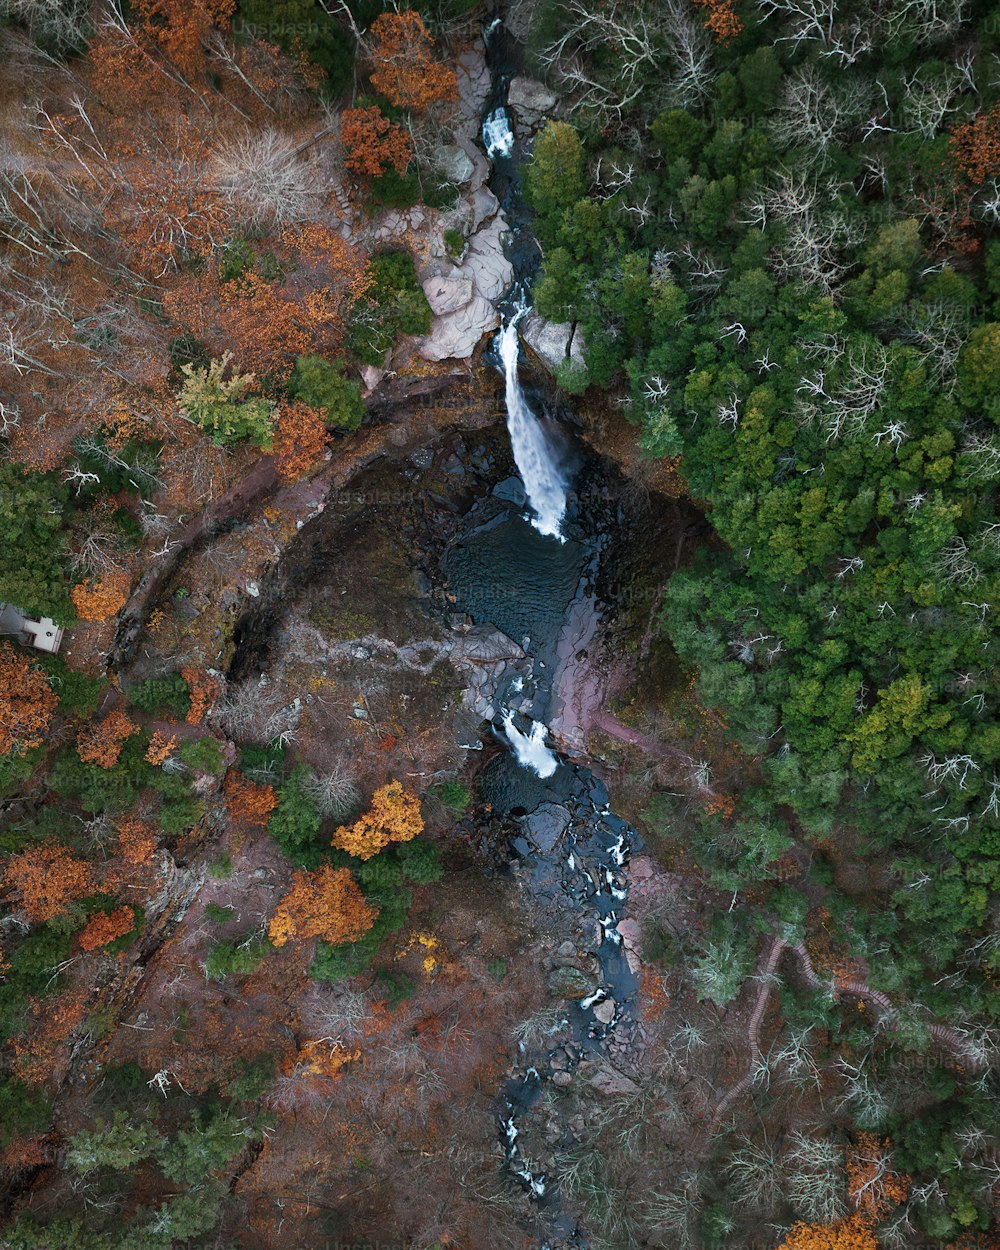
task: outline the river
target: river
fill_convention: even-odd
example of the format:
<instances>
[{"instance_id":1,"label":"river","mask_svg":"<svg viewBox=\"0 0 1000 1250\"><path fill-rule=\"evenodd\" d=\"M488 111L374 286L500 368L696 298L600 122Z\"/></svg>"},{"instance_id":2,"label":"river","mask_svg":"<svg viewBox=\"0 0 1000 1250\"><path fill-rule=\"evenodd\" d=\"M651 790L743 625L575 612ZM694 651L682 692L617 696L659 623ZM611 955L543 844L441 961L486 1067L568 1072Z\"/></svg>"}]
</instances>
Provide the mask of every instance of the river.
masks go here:
<instances>
[{"instance_id":1,"label":"river","mask_svg":"<svg viewBox=\"0 0 1000 1250\"><path fill-rule=\"evenodd\" d=\"M564 1202L557 1180L538 1168L524 1149L524 1124L547 1082L567 1086L581 1060L606 1054L611 1043L626 1045L635 1027L635 981L618 930L628 900L628 858L639 842L637 832L610 810L606 788L586 767L563 760L548 740L547 726L573 683L577 654L566 643L596 630L596 578L616 518L600 502L599 484L585 479L584 459L567 428L546 414L540 396L522 381L517 326L530 305L530 287L541 258L520 193L519 167L524 146L507 103L508 84L518 64L518 48L503 23L495 20L485 34L492 85L483 120L483 143L495 167L490 185L502 204L510 231L507 251L515 276L499 305L503 322L495 347L495 364L504 372L507 422L519 476L500 483L487 498L477 501L443 561L452 594L477 625L492 624L524 648L531 660L529 677L516 676L497 692L498 713L492 729L510 748L492 760L481 779L482 798L498 819L516 819L522 831L514 840L515 871L533 908L546 912L550 933L554 916L561 932L599 970L593 990L567 1004L563 1019L540 1048L525 1048L497 1099L498 1128L508 1169L536 1203L539 1243L587 1246L587 1236L570 1204Z\"/></svg>"}]
</instances>

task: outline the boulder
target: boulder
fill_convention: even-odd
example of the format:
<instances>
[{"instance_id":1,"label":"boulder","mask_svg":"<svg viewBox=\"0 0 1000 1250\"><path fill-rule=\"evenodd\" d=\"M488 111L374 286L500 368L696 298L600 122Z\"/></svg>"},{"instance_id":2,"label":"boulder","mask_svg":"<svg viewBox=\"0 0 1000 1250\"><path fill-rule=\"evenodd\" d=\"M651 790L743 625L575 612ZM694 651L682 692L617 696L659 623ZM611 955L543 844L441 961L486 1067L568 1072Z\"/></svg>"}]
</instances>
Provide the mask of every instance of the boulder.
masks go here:
<instances>
[{"instance_id":1,"label":"boulder","mask_svg":"<svg viewBox=\"0 0 1000 1250\"><path fill-rule=\"evenodd\" d=\"M548 987L550 992L563 998L572 999L583 997L592 992L592 984L588 977L577 968L570 966L556 968L550 973L548 979ZM514 847L523 839L514 839Z\"/></svg>"},{"instance_id":2,"label":"boulder","mask_svg":"<svg viewBox=\"0 0 1000 1250\"><path fill-rule=\"evenodd\" d=\"M638 949L640 945L641 933L639 922L632 918L626 918L619 922L617 926L617 930L623 941L626 947L630 947L633 949Z\"/></svg>"},{"instance_id":3,"label":"boulder","mask_svg":"<svg viewBox=\"0 0 1000 1250\"><path fill-rule=\"evenodd\" d=\"M496 329L499 324L499 315L489 300L477 295L466 306L434 319L430 333L419 345L417 350L424 359L438 361L450 358L468 358L484 335Z\"/></svg>"},{"instance_id":4,"label":"boulder","mask_svg":"<svg viewBox=\"0 0 1000 1250\"><path fill-rule=\"evenodd\" d=\"M554 849L556 844L570 823L570 815L566 808L558 804L543 803L539 808L524 819L523 826L529 837L544 854L550 854Z\"/></svg>"},{"instance_id":5,"label":"boulder","mask_svg":"<svg viewBox=\"0 0 1000 1250\"><path fill-rule=\"evenodd\" d=\"M616 1004L614 998L608 998L596 1004L593 1008L593 1013L596 1019L601 1023L605 1025L610 1025L614 1017L616 1009Z\"/></svg>"},{"instance_id":6,"label":"boulder","mask_svg":"<svg viewBox=\"0 0 1000 1250\"><path fill-rule=\"evenodd\" d=\"M514 77L510 84L508 100L517 121L527 127L537 126L556 106L557 96L543 84L532 79L524 77Z\"/></svg>"},{"instance_id":7,"label":"boulder","mask_svg":"<svg viewBox=\"0 0 1000 1250\"><path fill-rule=\"evenodd\" d=\"M462 185L471 181L476 169L476 162L457 144L448 144L438 148L433 157L433 164L436 170L450 182L456 185Z\"/></svg>"},{"instance_id":8,"label":"boulder","mask_svg":"<svg viewBox=\"0 0 1000 1250\"><path fill-rule=\"evenodd\" d=\"M568 357L583 365L583 338L579 328L574 331L573 323L553 323L532 312L523 321L521 331L524 341L535 353L543 364L552 372Z\"/></svg>"},{"instance_id":9,"label":"boulder","mask_svg":"<svg viewBox=\"0 0 1000 1250\"><path fill-rule=\"evenodd\" d=\"M605 1062L593 1069L587 1071L586 1076L589 1083L597 1092L612 1096L638 1094L639 1086L632 1080L616 1069L610 1064Z\"/></svg>"},{"instance_id":10,"label":"boulder","mask_svg":"<svg viewBox=\"0 0 1000 1250\"><path fill-rule=\"evenodd\" d=\"M471 277L461 275L458 270L453 270L451 274L429 277L422 284L424 292L434 314L440 316L456 311L469 305L474 297L473 282Z\"/></svg>"},{"instance_id":11,"label":"boulder","mask_svg":"<svg viewBox=\"0 0 1000 1250\"><path fill-rule=\"evenodd\" d=\"M495 217L499 210L499 202L491 190L485 186L481 186L474 191L469 200L472 213L472 219L471 226L473 231L478 230L481 225Z\"/></svg>"},{"instance_id":12,"label":"boulder","mask_svg":"<svg viewBox=\"0 0 1000 1250\"><path fill-rule=\"evenodd\" d=\"M478 135L480 120L491 85L489 71L486 65L483 45L477 41L476 45L459 54L456 76L459 99L459 113L462 132L472 137Z\"/></svg>"}]
</instances>

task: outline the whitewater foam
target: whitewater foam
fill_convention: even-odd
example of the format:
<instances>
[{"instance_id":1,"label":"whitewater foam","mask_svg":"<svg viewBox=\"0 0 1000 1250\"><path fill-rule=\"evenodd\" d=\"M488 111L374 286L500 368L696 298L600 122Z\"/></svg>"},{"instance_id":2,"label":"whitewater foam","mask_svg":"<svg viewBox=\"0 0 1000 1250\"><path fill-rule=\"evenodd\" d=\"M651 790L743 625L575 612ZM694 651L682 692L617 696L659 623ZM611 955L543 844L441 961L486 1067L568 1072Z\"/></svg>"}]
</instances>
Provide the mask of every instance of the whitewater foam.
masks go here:
<instances>
[{"instance_id":1,"label":"whitewater foam","mask_svg":"<svg viewBox=\"0 0 1000 1250\"><path fill-rule=\"evenodd\" d=\"M555 772L558 765L558 760L554 753L545 745L546 727L539 722L532 720L530 734L524 735L514 724L512 712L508 711L503 714L504 730L520 764L531 769L541 778L547 778Z\"/></svg>"}]
</instances>

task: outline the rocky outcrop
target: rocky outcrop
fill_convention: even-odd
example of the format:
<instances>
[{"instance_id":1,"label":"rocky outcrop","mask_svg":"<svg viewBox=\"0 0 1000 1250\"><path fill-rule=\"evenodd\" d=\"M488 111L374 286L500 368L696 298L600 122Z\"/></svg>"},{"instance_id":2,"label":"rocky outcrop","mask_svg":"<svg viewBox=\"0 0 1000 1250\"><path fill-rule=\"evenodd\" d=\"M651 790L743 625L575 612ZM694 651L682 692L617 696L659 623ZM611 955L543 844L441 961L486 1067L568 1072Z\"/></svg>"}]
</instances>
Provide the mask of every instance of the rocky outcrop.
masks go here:
<instances>
[{"instance_id":1,"label":"rocky outcrop","mask_svg":"<svg viewBox=\"0 0 1000 1250\"><path fill-rule=\"evenodd\" d=\"M575 323L551 323L532 311L523 321L521 331L523 339L550 372L554 372L561 362L568 358L583 366L583 334Z\"/></svg>"},{"instance_id":2,"label":"rocky outcrop","mask_svg":"<svg viewBox=\"0 0 1000 1250\"><path fill-rule=\"evenodd\" d=\"M433 276L424 280L423 289L433 312L437 316L443 316L465 307L472 301L474 294L474 285L471 277L462 275L461 270L455 270L452 275Z\"/></svg>"},{"instance_id":3,"label":"rocky outcrop","mask_svg":"<svg viewBox=\"0 0 1000 1250\"><path fill-rule=\"evenodd\" d=\"M460 267L440 260L423 282L423 289L436 315L429 334L418 346L419 355L430 361L469 357L483 336L499 326L499 317L494 305L511 280L513 269L504 253L502 239L507 226L503 214L495 210L472 235ZM473 207L488 211L497 201L485 188L479 188L477 193L486 192L473 201Z\"/></svg>"},{"instance_id":4,"label":"rocky outcrop","mask_svg":"<svg viewBox=\"0 0 1000 1250\"><path fill-rule=\"evenodd\" d=\"M484 335L499 326L499 315L489 300L477 295L466 305L444 316L435 318L430 333L419 345L418 351L423 358L430 361L439 361L451 358L469 358Z\"/></svg>"},{"instance_id":5,"label":"rocky outcrop","mask_svg":"<svg viewBox=\"0 0 1000 1250\"><path fill-rule=\"evenodd\" d=\"M508 99L516 121L524 128L529 129L537 128L545 118L551 114L557 103L557 96L543 84L532 79L524 77L516 77L511 80Z\"/></svg>"}]
</instances>

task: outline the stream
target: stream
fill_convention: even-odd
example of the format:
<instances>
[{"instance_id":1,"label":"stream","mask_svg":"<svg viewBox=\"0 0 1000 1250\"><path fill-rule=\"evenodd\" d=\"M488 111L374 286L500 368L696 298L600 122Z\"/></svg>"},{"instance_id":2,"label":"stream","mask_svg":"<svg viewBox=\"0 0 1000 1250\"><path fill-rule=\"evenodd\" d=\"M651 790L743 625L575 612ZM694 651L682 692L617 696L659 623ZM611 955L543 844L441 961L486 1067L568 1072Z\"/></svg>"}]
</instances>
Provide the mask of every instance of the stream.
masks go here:
<instances>
[{"instance_id":1,"label":"stream","mask_svg":"<svg viewBox=\"0 0 1000 1250\"><path fill-rule=\"evenodd\" d=\"M507 423L519 476L506 479L473 506L442 561L450 591L477 625L491 624L523 647L531 662L528 676L515 676L498 689L493 734L508 747L491 761L481 777L482 798L499 818L518 822L513 870L537 915L589 958L595 981L589 993L567 1002L562 1019L545 1047L525 1048L497 1098L498 1130L508 1170L535 1202L541 1245L587 1246L586 1234L555 1180L533 1162L523 1145L524 1125L547 1083L567 1087L581 1060L606 1057L611 1049L626 1047L636 1026L634 1001L637 985L618 930L627 903L629 855L640 844L637 833L609 809L607 789L584 767L562 758L548 741L549 729L573 683L581 640L589 642L599 626L596 583L601 557L620 518L607 500L607 492L540 390L521 380L518 324L530 307L530 286L541 257L520 192L519 169L524 143L515 131L506 93L518 63L518 48L502 21L496 18L484 33L492 85L483 118L482 140L494 167L490 185L504 209L510 232L506 249L513 266L513 281L499 303L502 324L489 359L504 374Z\"/></svg>"}]
</instances>

